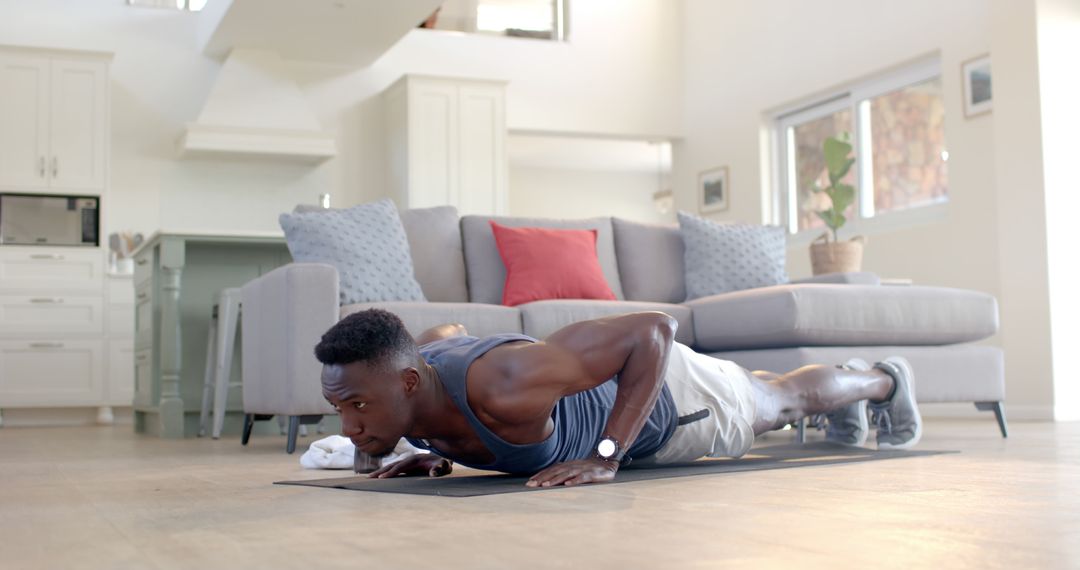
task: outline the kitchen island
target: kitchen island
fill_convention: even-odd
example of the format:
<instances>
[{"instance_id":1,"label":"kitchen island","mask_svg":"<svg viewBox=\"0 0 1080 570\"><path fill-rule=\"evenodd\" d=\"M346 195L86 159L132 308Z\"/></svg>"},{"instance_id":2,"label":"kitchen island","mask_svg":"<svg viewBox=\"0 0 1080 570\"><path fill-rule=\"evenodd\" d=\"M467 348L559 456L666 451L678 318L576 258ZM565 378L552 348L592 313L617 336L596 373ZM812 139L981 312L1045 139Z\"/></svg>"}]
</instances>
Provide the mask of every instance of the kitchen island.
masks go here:
<instances>
[{"instance_id":1,"label":"kitchen island","mask_svg":"<svg viewBox=\"0 0 1080 570\"><path fill-rule=\"evenodd\" d=\"M134 431L169 438L178 438L197 435L204 378L209 326L218 293L224 289L241 286L252 279L290 262L291 258L281 232L185 231L163 231L154 233L134 251L135 323L134 364L135 368ZM241 414L239 390L230 392L224 433L239 433ZM240 345L237 341L231 379L238 384L240 377Z\"/></svg>"}]
</instances>

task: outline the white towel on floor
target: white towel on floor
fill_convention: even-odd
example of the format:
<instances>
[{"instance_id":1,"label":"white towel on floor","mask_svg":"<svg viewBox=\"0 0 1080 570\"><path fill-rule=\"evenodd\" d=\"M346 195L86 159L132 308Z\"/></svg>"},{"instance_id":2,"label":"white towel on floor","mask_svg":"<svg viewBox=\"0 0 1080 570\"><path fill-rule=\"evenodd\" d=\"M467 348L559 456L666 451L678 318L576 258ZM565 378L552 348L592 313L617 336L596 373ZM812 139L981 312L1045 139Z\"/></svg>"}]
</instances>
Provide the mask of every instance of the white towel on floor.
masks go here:
<instances>
[{"instance_id":1,"label":"white towel on floor","mask_svg":"<svg viewBox=\"0 0 1080 570\"><path fill-rule=\"evenodd\" d=\"M300 463L302 467L310 469L353 469L355 447L349 438L338 435L334 435L312 442L308 449L300 458ZM380 459L380 466L387 465L407 458L418 453L428 453L428 451L419 449L409 444L407 440L401 438L392 453Z\"/></svg>"}]
</instances>

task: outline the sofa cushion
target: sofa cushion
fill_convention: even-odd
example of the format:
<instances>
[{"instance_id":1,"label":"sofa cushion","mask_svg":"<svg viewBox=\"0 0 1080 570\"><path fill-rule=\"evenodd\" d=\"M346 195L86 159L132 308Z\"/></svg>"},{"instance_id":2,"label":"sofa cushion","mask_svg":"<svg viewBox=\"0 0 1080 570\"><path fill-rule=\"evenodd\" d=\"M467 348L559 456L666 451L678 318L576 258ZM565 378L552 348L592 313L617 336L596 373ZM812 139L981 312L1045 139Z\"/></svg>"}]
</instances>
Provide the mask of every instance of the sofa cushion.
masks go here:
<instances>
[{"instance_id":1,"label":"sofa cushion","mask_svg":"<svg viewBox=\"0 0 1080 570\"><path fill-rule=\"evenodd\" d=\"M413 273L413 264L406 236L399 216L393 202L385 200L345 209L281 214L278 221L285 233L288 249L296 262L324 263L332 265L339 271L339 304L378 301L424 301L424 295Z\"/></svg>"},{"instance_id":2,"label":"sofa cushion","mask_svg":"<svg viewBox=\"0 0 1080 570\"><path fill-rule=\"evenodd\" d=\"M610 218L595 218L576 220L563 220L539 218L498 217L469 215L461 218L461 226L470 301L479 303L498 304L502 301L506 271L499 254L489 222L494 221L502 225L512 227L533 227L563 229L597 229L597 255L607 283L617 299L624 299L623 292L618 273L611 222Z\"/></svg>"},{"instance_id":3,"label":"sofa cushion","mask_svg":"<svg viewBox=\"0 0 1080 570\"><path fill-rule=\"evenodd\" d=\"M414 274L427 300L447 302L467 302L468 298L464 260L458 212L454 206L436 206L438 207L410 209L398 212L408 241L414 268ZM294 208L293 213L314 213L334 211L339 209L328 209L317 205L301 204Z\"/></svg>"},{"instance_id":4,"label":"sofa cushion","mask_svg":"<svg viewBox=\"0 0 1080 570\"><path fill-rule=\"evenodd\" d=\"M671 303L680 303L686 299L684 252L683 240L678 226L646 224L613 217L614 242L618 261L619 274L626 300Z\"/></svg>"},{"instance_id":5,"label":"sofa cushion","mask_svg":"<svg viewBox=\"0 0 1080 570\"><path fill-rule=\"evenodd\" d=\"M685 259L687 299L692 299L739 290L783 284L789 281L785 271L786 241L786 230L779 226L767 226L747 224L722 224L680 212L678 217L685 248Z\"/></svg>"},{"instance_id":6,"label":"sofa cushion","mask_svg":"<svg viewBox=\"0 0 1080 570\"><path fill-rule=\"evenodd\" d=\"M985 293L949 288L929 287L798 284L747 290L702 298L685 303L694 313L696 347L702 351L710 351L807 346L943 345L981 340L995 334L998 329L998 312L995 298Z\"/></svg>"},{"instance_id":7,"label":"sofa cushion","mask_svg":"<svg viewBox=\"0 0 1080 570\"><path fill-rule=\"evenodd\" d=\"M407 236L413 261L415 277L420 284L427 300L439 302L468 302L468 295L464 257L460 228L460 220L457 210L452 206L441 206L429 208L410 209L399 212Z\"/></svg>"},{"instance_id":8,"label":"sofa cushion","mask_svg":"<svg viewBox=\"0 0 1080 570\"><path fill-rule=\"evenodd\" d=\"M555 299L583 299L616 300L605 280L596 255L596 230L545 229L541 228L509 228L492 221L491 225L499 252L507 272L502 305L514 306L533 301Z\"/></svg>"},{"instance_id":9,"label":"sofa cushion","mask_svg":"<svg viewBox=\"0 0 1080 570\"><path fill-rule=\"evenodd\" d=\"M679 325L675 340L691 346L694 342L693 318L690 309L681 305L661 303L617 301L573 300L550 300L528 303L520 306L524 334L541 339L566 326L576 322L608 316L643 311L658 311L666 313L676 319Z\"/></svg>"},{"instance_id":10,"label":"sofa cushion","mask_svg":"<svg viewBox=\"0 0 1080 570\"><path fill-rule=\"evenodd\" d=\"M414 337L434 326L451 323L459 323L465 326L469 334L476 336L484 336L502 333L522 333L520 311L516 308L497 305L474 303L404 302L384 302L380 303L359 303L340 307L340 317L371 308L379 308L394 313L402 319L408 330Z\"/></svg>"}]
</instances>

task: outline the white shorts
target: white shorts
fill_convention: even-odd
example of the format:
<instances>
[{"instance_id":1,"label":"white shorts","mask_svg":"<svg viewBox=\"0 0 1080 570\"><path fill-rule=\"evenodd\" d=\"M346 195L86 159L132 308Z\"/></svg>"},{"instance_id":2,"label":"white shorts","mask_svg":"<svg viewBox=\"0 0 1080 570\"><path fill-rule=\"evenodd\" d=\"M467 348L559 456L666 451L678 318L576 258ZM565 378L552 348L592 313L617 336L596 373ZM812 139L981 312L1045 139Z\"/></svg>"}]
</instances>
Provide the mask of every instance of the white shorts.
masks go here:
<instances>
[{"instance_id":1,"label":"white shorts","mask_svg":"<svg viewBox=\"0 0 1080 570\"><path fill-rule=\"evenodd\" d=\"M749 450L754 440L753 426L756 412L751 373L732 362L697 353L685 345L675 343L667 364L664 379L673 397L680 421L669 441L653 456L642 459L642 464L665 464L692 461L702 457L740 457Z\"/></svg>"}]
</instances>

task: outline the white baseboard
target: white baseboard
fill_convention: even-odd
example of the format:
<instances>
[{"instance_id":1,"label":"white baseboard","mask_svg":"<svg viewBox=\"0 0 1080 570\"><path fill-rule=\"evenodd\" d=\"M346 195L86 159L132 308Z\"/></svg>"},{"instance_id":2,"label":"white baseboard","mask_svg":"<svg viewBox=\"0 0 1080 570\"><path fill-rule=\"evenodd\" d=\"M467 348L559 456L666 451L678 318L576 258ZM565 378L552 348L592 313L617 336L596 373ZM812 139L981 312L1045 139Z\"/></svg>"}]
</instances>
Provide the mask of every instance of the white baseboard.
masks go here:
<instances>
[{"instance_id":1,"label":"white baseboard","mask_svg":"<svg viewBox=\"0 0 1080 570\"><path fill-rule=\"evenodd\" d=\"M98 425L98 407L75 407L71 408L4 408L0 411L3 428L16 427L73 427ZM113 424L133 424L133 412L131 407L113 407Z\"/></svg>"},{"instance_id":2,"label":"white baseboard","mask_svg":"<svg viewBox=\"0 0 1080 570\"><path fill-rule=\"evenodd\" d=\"M922 415L927 418L954 419L993 418L993 413L989 411L977 411L973 403L920 403L919 408ZM1027 405L1011 405L1006 402L1005 413L1007 421L1054 421L1053 406Z\"/></svg>"}]
</instances>

